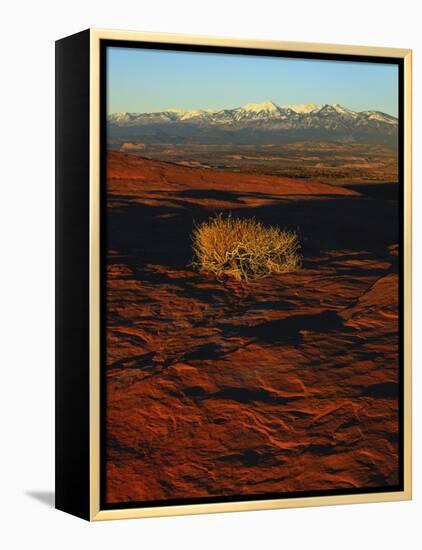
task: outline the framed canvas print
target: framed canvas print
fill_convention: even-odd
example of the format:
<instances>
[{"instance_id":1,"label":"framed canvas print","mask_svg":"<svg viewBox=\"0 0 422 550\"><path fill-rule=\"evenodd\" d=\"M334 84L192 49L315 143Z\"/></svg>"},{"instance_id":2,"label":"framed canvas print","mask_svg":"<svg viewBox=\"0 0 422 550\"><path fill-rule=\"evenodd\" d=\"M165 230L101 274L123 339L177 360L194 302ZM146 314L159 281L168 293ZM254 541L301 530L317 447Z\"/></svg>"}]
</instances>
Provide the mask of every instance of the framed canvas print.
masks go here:
<instances>
[{"instance_id":1,"label":"framed canvas print","mask_svg":"<svg viewBox=\"0 0 422 550\"><path fill-rule=\"evenodd\" d=\"M411 499L411 51L402 49L242 40L99 30L88 30L56 42L57 323L56 348L56 507L89 520Z\"/></svg>"}]
</instances>

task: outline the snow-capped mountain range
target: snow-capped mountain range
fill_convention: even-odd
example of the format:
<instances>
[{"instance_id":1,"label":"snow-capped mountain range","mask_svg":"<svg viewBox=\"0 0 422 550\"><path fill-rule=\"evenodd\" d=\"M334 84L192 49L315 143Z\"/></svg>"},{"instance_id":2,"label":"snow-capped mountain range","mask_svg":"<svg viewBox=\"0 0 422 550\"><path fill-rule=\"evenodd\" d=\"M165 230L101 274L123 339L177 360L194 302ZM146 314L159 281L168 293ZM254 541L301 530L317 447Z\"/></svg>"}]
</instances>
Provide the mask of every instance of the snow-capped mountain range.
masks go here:
<instances>
[{"instance_id":1,"label":"snow-capped mountain range","mask_svg":"<svg viewBox=\"0 0 422 550\"><path fill-rule=\"evenodd\" d=\"M268 143L304 139L327 139L340 141L382 143L394 146L397 142L398 128L398 120L393 116L374 110L356 112L338 104L317 105L313 103L299 104L279 105L272 101L266 101L262 103L250 103L233 109L213 110L192 110L168 109L164 111L147 113L133 113L125 112L115 113L108 116L108 132L110 138L131 139L138 139L149 142L186 143L190 142L217 143Z\"/></svg>"}]
</instances>

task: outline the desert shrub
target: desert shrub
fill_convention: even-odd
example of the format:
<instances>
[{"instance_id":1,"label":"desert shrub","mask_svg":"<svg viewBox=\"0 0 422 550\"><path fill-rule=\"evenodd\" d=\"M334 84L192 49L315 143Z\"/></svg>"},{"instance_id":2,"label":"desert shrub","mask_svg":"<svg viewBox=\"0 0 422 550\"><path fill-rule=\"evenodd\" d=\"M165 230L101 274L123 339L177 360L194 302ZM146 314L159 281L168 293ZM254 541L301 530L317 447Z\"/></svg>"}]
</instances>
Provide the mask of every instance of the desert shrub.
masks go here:
<instances>
[{"instance_id":1,"label":"desert shrub","mask_svg":"<svg viewBox=\"0 0 422 550\"><path fill-rule=\"evenodd\" d=\"M283 230L273 226L266 227L255 219L241 219L228 215L219 214L195 227L192 238L195 257L193 263L194 267L201 272L211 272L218 276L231 276L240 281L261 278L274 274L295 271L300 267L301 262L300 247L298 237L295 232Z\"/></svg>"}]
</instances>

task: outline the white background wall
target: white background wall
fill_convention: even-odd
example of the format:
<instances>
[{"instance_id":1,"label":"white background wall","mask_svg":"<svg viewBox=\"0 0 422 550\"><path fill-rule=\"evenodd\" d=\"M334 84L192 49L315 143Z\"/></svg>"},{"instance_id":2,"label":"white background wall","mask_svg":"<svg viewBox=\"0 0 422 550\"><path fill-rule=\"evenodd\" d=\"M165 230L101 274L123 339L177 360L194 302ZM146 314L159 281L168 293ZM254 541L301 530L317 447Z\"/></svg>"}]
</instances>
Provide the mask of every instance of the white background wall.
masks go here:
<instances>
[{"instance_id":1,"label":"white background wall","mask_svg":"<svg viewBox=\"0 0 422 550\"><path fill-rule=\"evenodd\" d=\"M158 0L146 2L141 0L14 1L1 4L0 120L0 236L1 379L0 384L0 545L7 550L17 548L101 549L116 548L213 548L363 549L421 549L421 528L422 506L420 470L415 473L415 499L411 502L317 508L89 524L57 511L47 505L53 489L53 368L54 320L53 316L54 174L54 40L88 27L99 27L257 38L406 47L414 49L414 203L415 281L421 265L420 241L422 228L420 181L421 117L421 28L418 13L419 2L410 0L380 1L302 0L286 2L279 0L232 1L228 0ZM416 400L421 389L420 358L421 294L415 284L415 359L414 363L415 427L420 425L421 401ZM421 458L421 440L415 433L415 465Z\"/></svg>"}]
</instances>

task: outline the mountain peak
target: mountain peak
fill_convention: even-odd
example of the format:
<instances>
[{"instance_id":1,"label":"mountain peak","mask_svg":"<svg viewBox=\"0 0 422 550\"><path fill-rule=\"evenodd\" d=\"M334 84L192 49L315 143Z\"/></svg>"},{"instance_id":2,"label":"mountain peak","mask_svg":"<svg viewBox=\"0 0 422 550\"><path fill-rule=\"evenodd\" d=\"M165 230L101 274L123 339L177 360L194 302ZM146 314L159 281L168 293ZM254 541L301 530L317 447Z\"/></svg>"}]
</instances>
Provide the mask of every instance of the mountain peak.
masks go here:
<instances>
[{"instance_id":1,"label":"mountain peak","mask_svg":"<svg viewBox=\"0 0 422 550\"><path fill-rule=\"evenodd\" d=\"M337 114L350 116L354 118L358 115L353 111L343 106L338 103L334 103L332 104L324 104L318 108L315 112L319 112L324 113L322 112L331 113L337 113Z\"/></svg>"},{"instance_id":2,"label":"mountain peak","mask_svg":"<svg viewBox=\"0 0 422 550\"><path fill-rule=\"evenodd\" d=\"M308 114L320 108L321 106L314 103L304 103L300 104L288 104L280 106L284 109L289 109L299 114Z\"/></svg>"},{"instance_id":3,"label":"mountain peak","mask_svg":"<svg viewBox=\"0 0 422 550\"><path fill-rule=\"evenodd\" d=\"M339 141L377 142L396 146L398 119L376 110L356 112L337 103L320 105L312 103L284 105L281 106L270 100L259 103L251 103L231 109L213 110L198 109L189 111L182 109L169 109L165 111L149 113L114 113L107 117L113 136L120 136L125 139L139 137L142 141L159 142L173 139L177 142L186 143L193 139L210 143L224 141L244 143L274 143L287 141L291 139L327 139Z\"/></svg>"},{"instance_id":4,"label":"mountain peak","mask_svg":"<svg viewBox=\"0 0 422 550\"><path fill-rule=\"evenodd\" d=\"M331 106L339 113L346 114L355 114L354 111L351 110L337 103L335 103Z\"/></svg>"},{"instance_id":5,"label":"mountain peak","mask_svg":"<svg viewBox=\"0 0 422 550\"><path fill-rule=\"evenodd\" d=\"M261 103L249 103L242 106L241 109L242 109L248 112L256 112L254 113L263 112L268 112L272 113L277 112L279 111L279 107L272 101L268 100Z\"/></svg>"}]
</instances>

